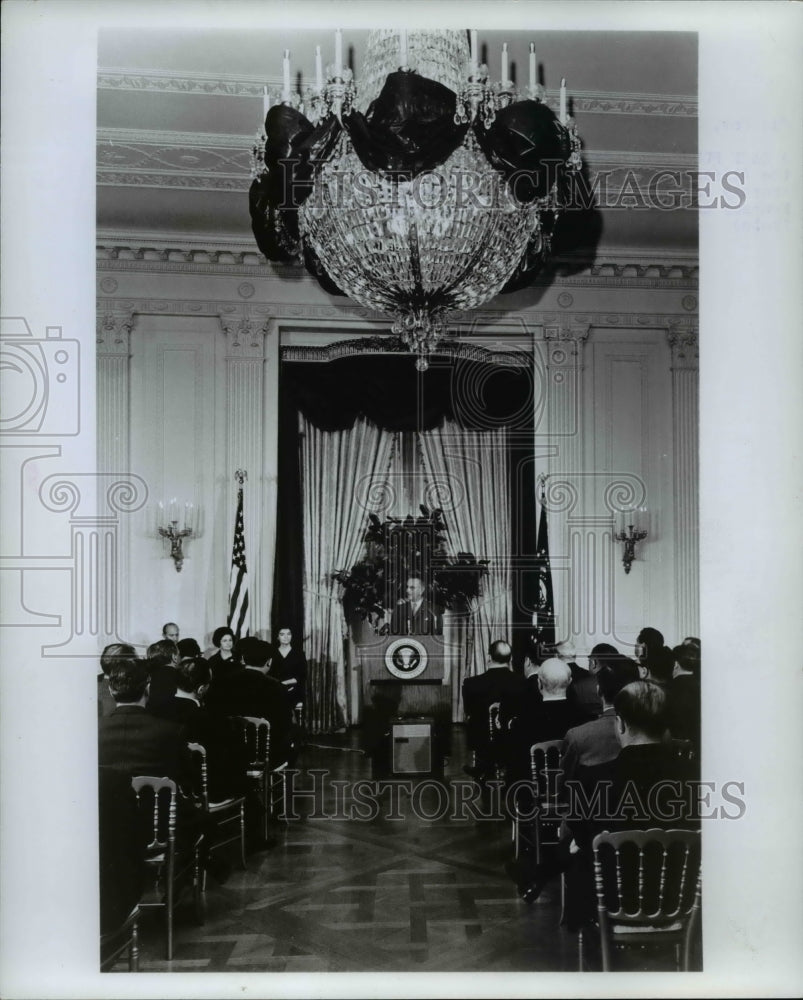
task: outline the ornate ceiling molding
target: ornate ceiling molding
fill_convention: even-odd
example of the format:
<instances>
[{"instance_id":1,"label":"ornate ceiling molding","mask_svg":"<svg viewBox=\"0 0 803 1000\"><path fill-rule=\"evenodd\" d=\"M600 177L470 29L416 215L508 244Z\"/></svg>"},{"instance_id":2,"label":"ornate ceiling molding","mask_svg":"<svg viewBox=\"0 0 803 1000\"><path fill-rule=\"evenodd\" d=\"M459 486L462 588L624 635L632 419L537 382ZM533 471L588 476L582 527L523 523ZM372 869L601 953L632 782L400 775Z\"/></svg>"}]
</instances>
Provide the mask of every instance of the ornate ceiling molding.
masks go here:
<instances>
[{"instance_id":1,"label":"ornate ceiling molding","mask_svg":"<svg viewBox=\"0 0 803 1000\"><path fill-rule=\"evenodd\" d=\"M107 68L98 73L98 89L105 90L211 95L262 99L264 84L274 89L282 86L282 80L278 76L259 78L233 74L182 73L162 71L119 68ZM698 100L692 96L598 91L576 91L572 95L574 113L631 115L677 117L696 117L698 110ZM547 103L558 107L558 90L547 90Z\"/></svg>"},{"instance_id":2,"label":"ornate ceiling molding","mask_svg":"<svg viewBox=\"0 0 803 1000\"><path fill-rule=\"evenodd\" d=\"M190 274L244 276L264 282L299 282L315 284L314 280L302 266L286 265L276 266L266 261L251 240L214 235L194 238L185 234L142 234L102 231L98 233L96 265L98 273L114 272ZM690 254L657 253L654 248L625 247L603 252L594 256L583 250L553 257L535 282L538 286L633 288L696 290L699 283L699 267L697 257ZM114 291L101 285L100 292ZM569 269L575 273L567 275L563 272ZM114 281L103 277L101 281Z\"/></svg>"},{"instance_id":3,"label":"ornate ceiling molding","mask_svg":"<svg viewBox=\"0 0 803 1000\"><path fill-rule=\"evenodd\" d=\"M135 186L247 192L251 182L251 150L254 140L252 136L128 129L99 129L97 136L97 167L98 183L105 186ZM650 182L659 171L681 174L681 182L698 169L697 154L662 152L641 152L617 150L585 151L584 158L590 182L590 191L595 191L604 181L606 196L604 205L610 206L612 195L617 208L640 208L639 198L633 189L637 189L646 201ZM689 191L694 192L694 184L689 184Z\"/></svg>"}]
</instances>

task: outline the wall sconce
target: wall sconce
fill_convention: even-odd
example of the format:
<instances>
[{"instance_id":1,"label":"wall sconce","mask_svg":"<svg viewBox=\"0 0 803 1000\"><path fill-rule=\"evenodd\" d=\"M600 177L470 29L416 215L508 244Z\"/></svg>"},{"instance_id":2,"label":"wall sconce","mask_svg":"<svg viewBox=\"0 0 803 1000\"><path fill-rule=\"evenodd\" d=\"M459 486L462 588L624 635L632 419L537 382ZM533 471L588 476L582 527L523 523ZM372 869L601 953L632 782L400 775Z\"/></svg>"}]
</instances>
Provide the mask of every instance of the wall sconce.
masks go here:
<instances>
[{"instance_id":1,"label":"wall sconce","mask_svg":"<svg viewBox=\"0 0 803 1000\"><path fill-rule=\"evenodd\" d=\"M646 508L628 511L620 511L618 515L618 529L614 535L615 540L624 544L622 561L625 573L629 574L632 563L635 558L635 547L636 543L644 540L648 534L648 513Z\"/></svg>"},{"instance_id":2,"label":"wall sconce","mask_svg":"<svg viewBox=\"0 0 803 1000\"><path fill-rule=\"evenodd\" d=\"M200 510L194 503L187 503L180 505L174 497L167 505L159 501L156 511L156 521L155 526L157 535L170 542L170 557L173 559L177 573L181 571L184 559L183 540L199 536Z\"/></svg>"}]
</instances>

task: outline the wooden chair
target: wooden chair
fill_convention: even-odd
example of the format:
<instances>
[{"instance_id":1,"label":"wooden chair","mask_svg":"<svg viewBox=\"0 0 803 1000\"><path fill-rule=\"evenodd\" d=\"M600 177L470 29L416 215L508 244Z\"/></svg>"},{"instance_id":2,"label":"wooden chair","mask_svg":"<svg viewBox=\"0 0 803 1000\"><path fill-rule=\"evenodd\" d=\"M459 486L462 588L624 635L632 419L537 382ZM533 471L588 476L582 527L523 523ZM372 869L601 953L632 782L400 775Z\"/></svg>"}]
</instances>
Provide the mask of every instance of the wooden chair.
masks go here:
<instances>
[{"instance_id":1,"label":"wooden chair","mask_svg":"<svg viewBox=\"0 0 803 1000\"><path fill-rule=\"evenodd\" d=\"M555 846L558 842L558 835L563 816L560 782L561 770L560 763L565 747L565 739L534 743L530 748L530 776L533 792L533 799L527 802L525 811L518 799L514 804L513 827L514 856L518 859L524 845L534 850L536 863L541 863L543 846ZM529 819L529 814L534 812L535 816Z\"/></svg>"},{"instance_id":2,"label":"wooden chair","mask_svg":"<svg viewBox=\"0 0 803 1000\"><path fill-rule=\"evenodd\" d=\"M269 824L271 816L277 813L281 807L280 815L286 813L286 780L287 760L274 765L271 759L270 722L263 718L243 716L234 716L231 721L239 727L248 752L249 763L247 770L247 776L257 784L263 807L263 836L267 839L269 835Z\"/></svg>"},{"instance_id":3,"label":"wooden chair","mask_svg":"<svg viewBox=\"0 0 803 1000\"><path fill-rule=\"evenodd\" d=\"M132 785L146 822L149 814L152 826L150 842L146 846L145 865L153 873L153 889L140 900L140 909L161 908L165 909L167 961L172 961L174 910L177 894L188 875L192 880L196 917L199 921L203 920L201 857L202 833L192 833L180 850L177 844L177 825L178 791L175 781L164 777L138 776L132 778Z\"/></svg>"},{"instance_id":4,"label":"wooden chair","mask_svg":"<svg viewBox=\"0 0 803 1000\"><path fill-rule=\"evenodd\" d=\"M612 971L615 948L673 945L676 969L689 972L691 950L700 920L701 889L700 835L697 831L649 829L645 831L603 832L594 838L592 846L603 971Z\"/></svg>"},{"instance_id":5,"label":"wooden chair","mask_svg":"<svg viewBox=\"0 0 803 1000\"><path fill-rule=\"evenodd\" d=\"M194 789L199 806L206 817L213 823L217 835L212 843L208 843L207 847L209 854L238 840L240 844L240 856L242 869L246 869L245 836L245 796L234 796L218 801L210 801L208 791L207 753L203 745L189 742L188 747L195 767L196 784Z\"/></svg>"},{"instance_id":6,"label":"wooden chair","mask_svg":"<svg viewBox=\"0 0 803 1000\"><path fill-rule=\"evenodd\" d=\"M139 953L138 922L140 914L139 904L136 904L121 926L101 936L100 943L100 968L101 972L109 971L115 966L123 955L127 952L128 956L128 972L139 972Z\"/></svg>"},{"instance_id":7,"label":"wooden chair","mask_svg":"<svg viewBox=\"0 0 803 1000\"><path fill-rule=\"evenodd\" d=\"M507 761L510 721L504 718L501 711L501 705L498 701L489 705L488 714L488 763L492 770L492 777L496 780L503 780Z\"/></svg>"}]
</instances>

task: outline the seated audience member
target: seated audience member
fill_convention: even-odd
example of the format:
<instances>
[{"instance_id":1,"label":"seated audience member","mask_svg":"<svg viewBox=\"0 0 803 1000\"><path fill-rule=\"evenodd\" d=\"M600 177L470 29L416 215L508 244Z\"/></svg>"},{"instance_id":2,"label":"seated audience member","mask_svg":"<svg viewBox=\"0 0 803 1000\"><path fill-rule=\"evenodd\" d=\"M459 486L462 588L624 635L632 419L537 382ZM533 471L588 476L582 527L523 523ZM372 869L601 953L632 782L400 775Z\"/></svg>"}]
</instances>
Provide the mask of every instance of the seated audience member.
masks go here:
<instances>
[{"instance_id":1,"label":"seated audience member","mask_svg":"<svg viewBox=\"0 0 803 1000\"><path fill-rule=\"evenodd\" d=\"M642 669L640 672L644 680L648 662L648 660L664 647L664 638L662 633L656 629L648 626L641 629L637 636L634 654L636 660Z\"/></svg>"},{"instance_id":2,"label":"seated audience member","mask_svg":"<svg viewBox=\"0 0 803 1000\"><path fill-rule=\"evenodd\" d=\"M113 666L110 675L110 687L117 705L113 714L100 720L98 758L100 767L120 771L129 777L140 776L166 777L176 782L179 792L177 799L177 836L180 849L193 841L198 834L211 831L214 825L212 820L207 821L195 807L192 795L194 784L191 758L187 745L186 730L182 725L153 715L145 709L149 679L146 664L135 660L121 660ZM204 857L204 865L221 883L228 876L228 867L213 857Z\"/></svg>"},{"instance_id":3,"label":"seated audience member","mask_svg":"<svg viewBox=\"0 0 803 1000\"><path fill-rule=\"evenodd\" d=\"M594 918L596 911L591 844L595 835L603 831L657 828L698 828L690 786L691 770L687 763L679 759L664 739L667 694L662 688L651 682L638 680L623 687L614 699L616 734L622 749L609 767L609 779L596 786L601 795L590 815L582 815L574 808L567 822L568 832L553 858L524 870L530 858L517 868L511 867L510 872L519 883L519 891L526 902L534 902L549 879L562 871L566 873L566 896L565 921L571 930ZM666 794L659 795L660 785ZM593 801L587 794L584 801Z\"/></svg>"},{"instance_id":4,"label":"seated audience member","mask_svg":"<svg viewBox=\"0 0 803 1000\"><path fill-rule=\"evenodd\" d=\"M269 652L269 676L277 680L285 686L293 709L302 710L306 700L307 661L302 650L293 644L293 636L290 628L283 627L278 630L277 641Z\"/></svg>"},{"instance_id":5,"label":"seated audience member","mask_svg":"<svg viewBox=\"0 0 803 1000\"><path fill-rule=\"evenodd\" d=\"M115 710L115 703L109 689L108 680L110 669L117 660L123 658L136 658L136 649L128 643L114 643L108 645L103 649L100 659L101 672L97 677L97 701L99 717L109 715Z\"/></svg>"},{"instance_id":6,"label":"seated audience member","mask_svg":"<svg viewBox=\"0 0 803 1000\"><path fill-rule=\"evenodd\" d=\"M567 693L568 700L590 717L597 716L601 712L601 707L594 678L589 665L589 669L582 668L576 661L577 653L573 642L566 641L558 644L556 651L557 657L567 663L571 671L571 683Z\"/></svg>"},{"instance_id":7,"label":"seated audience member","mask_svg":"<svg viewBox=\"0 0 803 1000\"><path fill-rule=\"evenodd\" d=\"M191 786L191 775L185 733L181 725L155 716L146 711L147 692L149 680L147 664L133 659L120 659L112 666L109 677L109 685L116 704L115 712L99 720L99 764L124 772L130 776L145 775L171 778L188 791Z\"/></svg>"},{"instance_id":8,"label":"seated audience member","mask_svg":"<svg viewBox=\"0 0 803 1000\"><path fill-rule=\"evenodd\" d=\"M149 646L146 652L147 666L149 674L149 690L147 706L148 710L158 714L160 706L174 695L177 687L175 670L179 657L178 649L176 643L171 640L163 639Z\"/></svg>"},{"instance_id":9,"label":"seated audience member","mask_svg":"<svg viewBox=\"0 0 803 1000\"><path fill-rule=\"evenodd\" d=\"M196 639L188 637L177 642L178 649L180 658L189 657L198 657L202 655L200 647Z\"/></svg>"},{"instance_id":10,"label":"seated audience member","mask_svg":"<svg viewBox=\"0 0 803 1000\"><path fill-rule=\"evenodd\" d=\"M665 646L651 651L645 662L639 665L640 679L650 681L664 687L669 684L673 675L675 662L672 650Z\"/></svg>"},{"instance_id":11,"label":"seated audience member","mask_svg":"<svg viewBox=\"0 0 803 1000\"><path fill-rule=\"evenodd\" d=\"M201 744L207 752L208 795L214 801L242 793L247 787L246 771L248 762L245 748L240 734L224 717L214 716L201 706L201 697L210 683L209 664L199 656L180 659L177 669L177 693L160 706L159 715L183 726L187 740Z\"/></svg>"},{"instance_id":12,"label":"seated audience member","mask_svg":"<svg viewBox=\"0 0 803 1000\"><path fill-rule=\"evenodd\" d=\"M162 638L169 640L175 643L179 643L179 628L177 624L173 622L168 622L164 624L162 631Z\"/></svg>"},{"instance_id":13,"label":"seated audience member","mask_svg":"<svg viewBox=\"0 0 803 1000\"><path fill-rule=\"evenodd\" d=\"M566 746L561 763L564 781L572 780L582 774L584 769L593 768L614 760L619 754L621 747L616 731L614 700L619 691L628 684L639 679L638 668L634 661L619 655L615 657L606 654L606 662L596 670L595 676L603 711L600 716L565 732Z\"/></svg>"},{"instance_id":14,"label":"seated audience member","mask_svg":"<svg viewBox=\"0 0 803 1000\"><path fill-rule=\"evenodd\" d=\"M203 701L210 713L219 716L248 716L266 719L270 724L270 751L271 765L275 767L288 760L291 750L292 708L285 687L278 681L266 674L270 651L269 643L254 637L245 637L238 642L235 653L222 672L214 675Z\"/></svg>"},{"instance_id":15,"label":"seated audience member","mask_svg":"<svg viewBox=\"0 0 803 1000\"><path fill-rule=\"evenodd\" d=\"M144 887L144 861L147 838L144 834L138 811L137 800L128 775L113 768L99 767L98 803L100 918L100 934L108 934L120 927L141 897Z\"/></svg>"},{"instance_id":16,"label":"seated audience member","mask_svg":"<svg viewBox=\"0 0 803 1000\"><path fill-rule=\"evenodd\" d=\"M544 661L536 671L541 698L541 702L526 702L512 721L510 745L511 749L508 772L509 780L525 780L530 774L530 749L533 744L563 738L568 730L589 720L591 716L566 698L572 679L570 665L561 659L553 657Z\"/></svg>"},{"instance_id":17,"label":"seated audience member","mask_svg":"<svg viewBox=\"0 0 803 1000\"><path fill-rule=\"evenodd\" d=\"M214 632L212 638L213 644L216 648L216 652L208 658L213 681L231 671L242 667L242 662L234 653L235 639L234 632L227 626L220 626Z\"/></svg>"},{"instance_id":18,"label":"seated audience member","mask_svg":"<svg viewBox=\"0 0 803 1000\"><path fill-rule=\"evenodd\" d=\"M685 640L682 644L672 650L675 662L674 675L668 686L669 703L668 710L668 723L672 738L691 741L699 755L701 720L700 658L700 648Z\"/></svg>"},{"instance_id":19,"label":"seated audience member","mask_svg":"<svg viewBox=\"0 0 803 1000\"><path fill-rule=\"evenodd\" d=\"M526 688L524 677L511 669L512 648L506 640L496 640L489 646L487 666L484 673L464 679L462 687L462 693L465 716L468 747L476 754L476 765L464 769L474 777L485 778L491 771L495 763L503 763L492 759L489 731L489 712L491 704L500 703L499 720L502 746L500 750L503 758L507 756L506 747L506 736L509 724L518 710Z\"/></svg>"}]
</instances>

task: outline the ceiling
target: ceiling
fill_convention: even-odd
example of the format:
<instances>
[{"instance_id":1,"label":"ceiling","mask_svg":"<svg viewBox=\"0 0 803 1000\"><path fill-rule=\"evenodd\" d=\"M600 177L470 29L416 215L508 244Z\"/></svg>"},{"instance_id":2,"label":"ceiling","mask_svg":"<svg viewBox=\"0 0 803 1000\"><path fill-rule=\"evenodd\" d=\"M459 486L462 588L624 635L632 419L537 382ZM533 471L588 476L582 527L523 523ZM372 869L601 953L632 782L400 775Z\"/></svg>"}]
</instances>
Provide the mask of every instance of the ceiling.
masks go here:
<instances>
[{"instance_id":1,"label":"ceiling","mask_svg":"<svg viewBox=\"0 0 803 1000\"><path fill-rule=\"evenodd\" d=\"M262 86L280 90L282 50L290 49L293 78L306 87L313 72L315 44L322 46L324 64L333 60L333 31L137 30L101 30L98 45L98 176L97 205L99 233L117 237L157 236L253 246L247 202L252 140L262 121ZM540 79L554 108L561 77L565 77L589 178L604 184L597 196L599 228L597 258L641 255L654 260L697 257L697 212L687 207L665 212L639 200L658 171L679 171L684 192L690 185L684 172L697 169L697 37L694 33L480 31L479 42L492 79L499 76L501 43L508 42L512 77L520 84L526 83L529 42L536 44ZM358 86L367 31L343 30L344 54L352 65Z\"/></svg>"}]
</instances>

